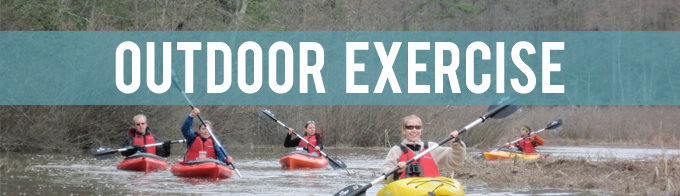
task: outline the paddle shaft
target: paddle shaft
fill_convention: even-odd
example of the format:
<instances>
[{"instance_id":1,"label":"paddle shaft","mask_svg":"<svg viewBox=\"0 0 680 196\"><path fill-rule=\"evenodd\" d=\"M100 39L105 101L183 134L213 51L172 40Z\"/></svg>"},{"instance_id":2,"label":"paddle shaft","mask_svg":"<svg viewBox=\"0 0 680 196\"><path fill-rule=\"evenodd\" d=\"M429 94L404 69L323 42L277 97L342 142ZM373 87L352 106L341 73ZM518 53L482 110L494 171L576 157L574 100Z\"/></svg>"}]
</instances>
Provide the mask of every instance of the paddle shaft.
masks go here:
<instances>
[{"instance_id":1,"label":"paddle shaft","mask_svg":"<svg viewBox=\"0 0 680 196\"><path fill-rule=\"evenodd\" d=\"M480 117L479 118L458 131L459 134L461 134L473 127L483 122L491 116L492 116L509 105L502 105L495 109ZM435 145L430 147L424 151L421 152L413 158L407 161L405 165L408 165L419 159L440 146L454 138L449 135L449 136ZM389 176L402 169L398 167L374 180L370 182L370 186L361 187L367 189L376 184L384 180Z\"/></svg>"},{"instance_id":2,"label":"paddle shaft","mask_svg":"<svg viewBox=\"0 0 680 196\"><path fill-rule=\"evenodd\" d=\"M123 148L112 151L108 151L106 152L97 154L97 155L101 154L105 154L117 152L121 152L132 149L132 145L131 147ZM163 142L159 142L161 143L146 144L148 145L141 146L145 148L150 147L163 145ZM188 141L183 139L181 140L176 140L170 141L171 144L178 143L184 143Z\"/></svg>"},{"instance_id":3,"label":"paddle shaft","mask_svg":"<svg viewBox=\"0 0 680 196\"><path fill-rule=\"evenodd\" d=\"M150 147L163 145L163 142L161 142L160 143L148 144L140 147ZM184 143L187 141L184 139L180 139L182 140L177 140L171 141L172 144L177 143ZM122 148L115 151L119 152L125 151L131 149L132 149L132 147L127 147L129 148Z\"/></svg>"},{"instance_id":4,"label":"paddle shaft","mask_svg":"<svg viewBox=\"0 0 680 196\"><path fill-rule=\"evenodd\" d=\"M202 118L197 113L197 116L202 124L204 125L210 134L214 141L222 151L226 154L226 151L218 140L213 133L213 131L207 126ZM189 103L189 106L193 109L195 108L192 102L181 87L180 87L176 77L175 76L173 71L173 82L176 83L175 85L180 91L185 98ZM233 169L240 178L242 178L242 176L236 167L233 163L229 163L229 165L231 165Z\"/></svg>"}]
</instances>

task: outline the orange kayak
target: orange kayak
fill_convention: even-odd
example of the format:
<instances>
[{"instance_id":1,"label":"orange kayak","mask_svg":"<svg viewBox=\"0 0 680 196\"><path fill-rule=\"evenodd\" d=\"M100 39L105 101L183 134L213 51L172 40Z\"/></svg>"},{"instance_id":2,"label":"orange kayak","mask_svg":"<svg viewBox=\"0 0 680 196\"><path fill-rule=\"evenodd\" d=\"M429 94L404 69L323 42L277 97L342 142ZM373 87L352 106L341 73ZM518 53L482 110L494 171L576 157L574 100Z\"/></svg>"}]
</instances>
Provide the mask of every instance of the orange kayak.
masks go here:
<instances>
[{"instance_id":1,"label":"orange kayak","mask_svg":"<svg viewBox=\"0 0 680 196\"><path fill-rule=\"evenodd\" d=\"M127 157L121 162L116 167L121 170L131 171L150 172L164 170L168 169L169 165L159 156L151 154L145 153L138 153Z\"/></svg>"},{"instance_id":2,"label":"orange kayak","mask_svg":"<svg viewBox=\"0 0 680 196\"><path fill-rule=\"evenodd\" d=\"M327 160L322 157L315 157L300 153L292 153L280 159L280 162L283 168L295 169L308 168L325 168L329 165Z\"/></svg>"},{"instance_id":3,"label":"orange kayak","mask_svg":"<svg viewBox=\"0 0 680 196\"><path fill-rule=\"evenodd\" d=\"M193 161L187 161L179 160L177 164L173 165L170 170L172 174L179 177L196 178L213 179L213 180L230 178L233 174L232 170L227 167L225 163L211 158L201 159Z\"/></svg>"},{"instance_id":4,"label":"orange kayak","mask_svg":"<svg viewBox=\"0 0 680 196\"><path fill-rule=\"evenodd\" d=\"M495 151L493 152L484 152L484 155L487 161L493 161L503 159L512 159L516 157L521 158L525 160L533 160L537 159L541 157L541 155L537 153L519 153L504 151Z\"/></svg>"}]
</instances>

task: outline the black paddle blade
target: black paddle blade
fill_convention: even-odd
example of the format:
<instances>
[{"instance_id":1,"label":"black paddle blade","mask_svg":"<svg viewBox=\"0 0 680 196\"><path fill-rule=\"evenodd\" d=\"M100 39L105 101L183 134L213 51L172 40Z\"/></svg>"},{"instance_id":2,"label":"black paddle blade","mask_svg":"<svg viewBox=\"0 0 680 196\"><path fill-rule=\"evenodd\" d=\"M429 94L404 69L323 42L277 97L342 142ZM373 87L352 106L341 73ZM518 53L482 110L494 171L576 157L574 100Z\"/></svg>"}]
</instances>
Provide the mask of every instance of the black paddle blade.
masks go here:
<instances>
[{"instance_id":1,"label":"black paddle blade","mask_svg":"<svg viewBox=\"0 0 680 196\"><path fill-rule=\"evenodd\" d=\"M487 112L491 112L495 110L500 109L500 110L493 114L490 114L490 116L487 116L488 118L501 119L506 117L512 114L521 108L521 105L511 105L513 104L517 104L519 97L518 95L507 95L494 102L494 105L490 105L487 111Z\"/></svg>"},{"instance_id":2,"label":"black paddle blade","mask_svg":"<svg viewBox=\"0 0 680 196\"><path fill-rule=\"evenodd\" d=\"M494 115L490 116L490 118L499 119L505 118L506 117L512 114L518 110L523 106L521 105L509 105L507 106ZM489 110L494 109L490 107Z\"/></svg>"},{"instance_id":3,"label":"black paddle blade","mask_svg":"<svg viewBox=\"0 0 680 196\"><path fill-rule=\"evenodd\" d=\"M116 149L112 149L108 147L98 147L100 148L95 148L91 150L91 152L95 159L99 160L108 159L115 153L119 151Z\"/></svg>"},{"instance_id":4,"label":"black paddle blade","mask_svg":"<svg viewBox=\"0 0 680 196\"><path fill-rule=\"evenodd\" d=\"M546 129L551 130L555 129L561 126L562 124L562 119L558 119L560 120L556 120L547 125Z\"/></svg>"},{"instance_id":5,"label":"black paddle blade","mask_svg":"<svg viewBox=\"0 0 680 196\"><path fill-rule=\"evenodd\" d=\"M335 169L341 168L342 169L346 169L347 167L347 165L338 158L336 157L327 157L329 161L329 165L333 167Z\"/></svg>"},{"instance_id":6,"label":"black paddle blade","mask_svg":"<svg viewBox=\"0 0 680 196\"><path fill-rule=\"evenodd\" d=\"M369 188L363 187L361 186L363 185L351 185L334 194L334 196L365 196L365 191Z\"/></svg>"},{"instance_id":7,"label":"black paddle blade","mask_svg":"<svg viewBox=\"0 0 680 196\"><path fill-rule=\"evenodd\" d=\"M98 160L103 160L108 159L112 157L114 153L108 153L110 154L95 155L94 158Z\"/></svg>"},{"instance_id":8,"label":"black paddle blade","mask_svg":"<svg viewBox=\"0 0 680 196\"><path fill-rule=\"evenodd\" d=\"M270 120L277 121L275 114L268 109L263 107L263 108L260 109L259 114L262 118L266 120Z\"/></svg>"}]
</instances>

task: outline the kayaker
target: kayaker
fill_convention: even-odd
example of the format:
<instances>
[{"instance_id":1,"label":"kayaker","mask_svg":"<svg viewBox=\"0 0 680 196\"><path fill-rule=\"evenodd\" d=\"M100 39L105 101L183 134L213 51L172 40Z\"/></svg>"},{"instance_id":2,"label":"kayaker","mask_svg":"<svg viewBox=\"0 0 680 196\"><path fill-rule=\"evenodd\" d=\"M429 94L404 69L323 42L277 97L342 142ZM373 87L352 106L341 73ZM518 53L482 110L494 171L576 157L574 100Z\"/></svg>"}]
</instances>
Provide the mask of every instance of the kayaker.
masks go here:
<instances>
[{"instance_id":1,"label":"kayaker","mask_svg":"<svg viewBox=\"0 0 680 196\"><path fill-rule=\"evenodd\" d=\"M187 142L187 147L188 149L185 155L185 161L191 161L199 159L200 152L205 152L207 158L212 158L227 163L232 163L233 161L232 157L228 155L228 153L221 150L216 143L212 139L211 135L207 128L202 124L199 125L198 131L191 130L191 126L193 125L193 121L194 117L200 113L199 109L195 108L194 107L182 125L181 130L183 135ZM212 131L212 122L204 120L204 122Z\"/></svg>"},{"instance_id":2,"label":"kayaker","mask_svg":"<svg viewBox=\"0 0 680 196\"><path fill-rule=\"evenodd\" d=\"M290 128L284 142L284 147L301 147L310 154L316 157L320 154L319 150L323 150L323 138L319 132L316 132L315 125L315 121L308 121L305 125L305 132L303 137L313 145L317 147L312 148L304 141L297 137L292 140L294 129Z\"/></svg>"},{"instance_id":3,"label":"kayaker","mask_svg":"<svg viewBox=\"0 0 680 196\"><path fill-rule=\"evenodd\" d=\"M465 144L457 137L459 131L455 130L449 134L453 137L451 147L440 147L435 149L422 157L418 160L407 166L406 162L430 146L438 144L434 142L423 143L420 139L421 133L423 128L421 119L415 115L411 115L403 118L402 130L403 140L401 144L391 148L381 168L381 173L387 173L397 167L402 168L395 173L385 178L387 183L401 178L421 176L422 177L439 177L439 169L453 170L463 164L466 152Z\"/></svg>"},{"instance_id":4,"label":"kayaker","mask_svg":"<svg viewBox=\"0 0 680 196\"><path fill-rule=\"evenodd\" d=\"M530 127L528 126L523 126L520 130L520 138L524 137L528 135L530 136L512 144L510 143L506 143L505 146L507 148L515 147L520 151L524 152L525 153L535 153L535 147L539 146L544 145L545 141L538 135L534 132L532 132Z\"/></svg>"},{"instance_id":5,"label":"kayaker","mask_svg":"<svg viewBox=\"0 0 680 196\"><path fill-rule=\"evenodd\" d=\"M163 157L169 157L171 150L171 145L170 141L163 142L163 145L149 148L141 147L148 144L160 143L162 141L154 135L153 135L148 126L147 121L147 116L140 114L133 117L133 126L128 129L128 135L122 146L124 149L131 146L135 148L120 153L124 156L129 156L139 152L147 153L157 155Z\"/></svg>"}]
</instances>

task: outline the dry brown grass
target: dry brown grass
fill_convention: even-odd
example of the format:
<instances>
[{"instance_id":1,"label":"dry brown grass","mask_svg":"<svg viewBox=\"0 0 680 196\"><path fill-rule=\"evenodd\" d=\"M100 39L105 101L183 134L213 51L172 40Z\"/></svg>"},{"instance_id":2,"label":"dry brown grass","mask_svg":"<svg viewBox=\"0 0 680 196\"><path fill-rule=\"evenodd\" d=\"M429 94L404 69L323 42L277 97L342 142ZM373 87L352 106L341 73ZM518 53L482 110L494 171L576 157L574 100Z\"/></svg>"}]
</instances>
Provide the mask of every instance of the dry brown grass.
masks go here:
<instances>
[{"instance_id":1,"label":"dry brown grass","mask_svg":"<svg viewBox=\"0 0 680 196\"><path fill-rule=\"evenodd\" d=\"M549 145L578 145L609 144L674 148L680 147L680 133L672 128L680 126L674 117L680 115L680 106L524 106L521 110L504 119L491 119L460 135L468 146L483 149L496 147L517 137L517 128L527 124L537 130L557 119L563 119L564 123L559 131L547 131L540 133ZM3 131L0 141L0 149L14 151L64 152L100 146L118 147L125 138L125 130L132 125L132 117L137 114L148 115L149 127L163 140L183 139L179 127L190 110L189 106L0 106L0 127ZM284 123L302 133L305 121L313 120L317 122L317 129L324 134L326 146L350 147L393 146L401 141L400 118L412 114L420 116L424 124L422 139L430 141L440 141L451 131L461 128L485 113L488 106L267 106ZM201 109L203 118L212 121L218 137L225 146L235 147L267 145L282 145L286 132L282 127L271 121L261 119L257 113L261 106L196 106Z\"/></svg>"},{"instance_id":2,"label":"dry brown grass","mask_svg":"<svg viewBox=\"0 0 680 196\"><path fill-rule=\"evenodd\" d=\"M680 186L680 157L643 161L621 160L590 161L583 158L575 159L545 159L532 162L525 161L521 159L502 162L491 162L475 159L468 159L465 165L456 170L454 177L464 184L476 184L483 183L493 188L502 188L512 190L541 189L550 188L561 188L583 190L596 192L602 192L606 195L678 195ZM445 174L451 176L450 172Z\"/></svg>"},{"instance_id":3,"label":"dry brown grass","mask_svg":"<svg viewBox=\"0 0 680 196\"><path fill-rule=\"evenodd\" d=\"M0 158L0 172L4 173L5 172L11 171L15 169L21 165L23 165L14 160L6 158Z\"/></svg>"},{"instance_id":4,"label":"dry brown grass","mask_svg":"<svg viewBox=\"0 0 680 196\"><path fill-rule=\"evenodd\" d=\"M517 122L522 124L521 120L538 130L540 126L545 126L553 119L564 119L564 125L560 131L545 131L545 138L549 140L554 139L562 140L567 145L595 145L606 144L661 147L670 148L680 148L678 141L680 137L676 129L680 124L674 117L680 115L680 108L676 106L539 106L531 110L531 117L523 118Z\"/></svg>"}]
</instances>

